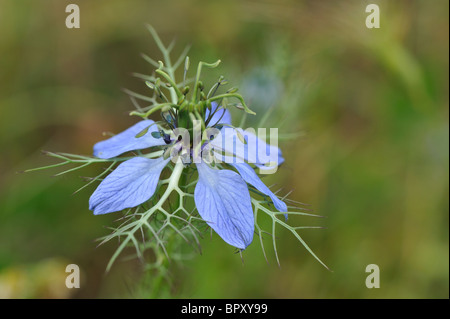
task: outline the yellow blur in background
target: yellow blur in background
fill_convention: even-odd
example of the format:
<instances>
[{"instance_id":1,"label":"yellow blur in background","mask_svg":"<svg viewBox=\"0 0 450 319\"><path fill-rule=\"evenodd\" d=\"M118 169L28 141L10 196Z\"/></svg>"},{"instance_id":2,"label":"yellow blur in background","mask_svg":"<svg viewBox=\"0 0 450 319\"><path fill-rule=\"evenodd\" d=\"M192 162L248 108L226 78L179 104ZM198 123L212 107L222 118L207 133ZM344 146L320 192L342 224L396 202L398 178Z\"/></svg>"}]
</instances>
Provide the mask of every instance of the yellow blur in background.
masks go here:
<instances>
[{"instance_id":1,"label":"yellow blur in background","mask_svg":"<svg viewBox=\"0 0 450 319\"><path fill-rule=\"evenodd\" d=\"M449 155L448 98L449 8L446 0L302 1L298 0L230 1L193 0L185 1L106 0L76 1L80 8L80 29L66 29L66 7L71 1L0 0L0 298L103 298L107 297L206 298L449 298L448 165ZM52 177L58 170L21 174L25 169L53 163L51 159L41 155L41 150L91 155L93 144L103 138L102 131L120 132L138 120L127 115L134 107L122 88L149 95L148 88L132 72L150 74L154 69L140 57L141 51L159 60L159 52L145 28L146 23L153 25L165 43L177 38L176 54L190 43L190 62L223 60L221 67L206 75L211 85L222 73L233 86L239 86L249 105L258 115L245 123L250 127L265 117L264 127L278 127L281 138L279 143L286 161L276 174L263 178L267 185L275 184L293 199L310 204L313 210L326 218L291 217L289 223L300 226L321 226L325 229L306 229L300 233L313 250L333 271L326 270L285 230L276 232L281 266L277 265L273 251L267 248L267 263L257 238L243 254L243 259L215 235L205 234L202 243L203 252L180 264L172 263L166 280L156 282L151 274L144 275L139 261L118 261L110 273L105 274L106 265L117 243L97 247L95 239L105 235L120 215L93 216L87 202L95 186L71 196L85 182L82 177L96 175L102 169L101 165L59 177ZM64 285L67 259L83 268L81 288L68 290ZM367 29L365 7L371 3L379 4L380 29ZM365 284L368 264L377 264L380 270L380 288L368 289ZM240 113L235 112L235 126L240 122Z\"/></svg>"}]
</instances>

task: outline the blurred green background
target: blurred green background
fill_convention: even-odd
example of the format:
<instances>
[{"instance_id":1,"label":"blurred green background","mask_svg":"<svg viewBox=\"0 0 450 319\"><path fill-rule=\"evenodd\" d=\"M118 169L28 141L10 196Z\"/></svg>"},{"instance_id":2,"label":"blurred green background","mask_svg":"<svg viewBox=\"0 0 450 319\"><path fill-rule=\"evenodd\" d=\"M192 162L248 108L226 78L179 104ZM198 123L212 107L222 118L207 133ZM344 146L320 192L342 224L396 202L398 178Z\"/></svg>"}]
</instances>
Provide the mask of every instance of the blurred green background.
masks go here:
<instances>
[{"instance_id":1,"label":"blurred green background","mask_svg":"<svg viewBox=\"0 0 450 319\"><path fill-rule=\"evenodd\" d=\"M0 0L0 291L0 298L96 298L100 297L251 298L449 298L449 222L448 218L449 152L448 103L449 5L447 0L361 1L300 1L296 0L232 1L192 0L188 1L100 0L93 1L29 0ZM94 143L102 139L104 131L119 132L138 120L127 115L133 106L122 87L146 94L148 90L141 81L131 76L132 72L151 74L153 68L138 55L143 52L157 59L161 57L145 27L144 23L152 23L166 44L177 38L176 54L191 43L190 62L223 60L221 67L209 73L211 82L223 73L232 85L240 85L250 106L257 111L259 120L272 108L264 127L279 127L280 134L302 132L296 139L280 141L286 162L275 175L266 178L268 184L276 183L285 192L293 190L290 198L310 204L314 211L327 218L291 217L291 224L325 226L300 232L317 254L333 271L326 270L285 230L277 233L281 267L277 266L273 251L269 249L267 264L257 239L243 254L244 261L217 236L206 235L202 242L203 253L180 265L170 266L171 289L155 289L151 275L143 276L140 262L117 262L110 273L105 274L106 263L114 250L116 242L97 248L95 239L106 234L118 215L93 216L88 209L88 199L94 186L71 196L84 182L81 176L94 176L102 169L101 165L59 177L52 177L58 169L24 174L17 172L55 162L39 153L43 150L90 154ZM64 287L65 265L75 263L81 267L81 288L70 290ZM381 29L367 29L365 8L368 3L377 3L381 11ZM65 28L66 6L72 2L80 5L81 29ZM381 274L381 289L368 289L365 285L367 264L378 264ZM258 121L250 119L249 126Z\"/></svg>"}]
</instances>

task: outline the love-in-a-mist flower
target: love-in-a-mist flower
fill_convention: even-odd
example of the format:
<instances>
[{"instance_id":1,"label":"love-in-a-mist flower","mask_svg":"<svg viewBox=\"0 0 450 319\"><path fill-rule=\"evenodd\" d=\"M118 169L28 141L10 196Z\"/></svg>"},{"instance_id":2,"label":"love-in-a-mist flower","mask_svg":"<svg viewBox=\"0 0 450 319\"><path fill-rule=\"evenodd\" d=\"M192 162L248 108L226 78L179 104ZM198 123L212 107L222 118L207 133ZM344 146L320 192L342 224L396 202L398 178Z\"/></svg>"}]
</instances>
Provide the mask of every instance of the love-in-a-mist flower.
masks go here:
<instances>
[{"instance_id":1,"label":"love-in-a-mist flower","mask_svg":"<svg viewBox=\"0 0 450 319\"><path fill-rule=\"evenodd\" d=\"M208 225L228 244L243 250L251 243L255 233L259 238L264 255L263 233L267 233L259 223L261 216L269 218L272 224L270 233L277 262L279 262L276 244L276 227L280 226L292 233L298 240L322 265L327 266L312 252L297 230L316 226L293 227L287 224L287 214L317 216L296 205L302 204L279 196L263 183L258 174L274 173L284 160L271 128L270 142L266 143L267 138L266 131L245 130L233 126L229 109L236 108L245 116L255 114L246 104L236 88L224 89L226 82L222 76L208 91L200 78L202 68L216 68L220 62L211 63L199 62L195 78L186 78L190 63L185 50L174 63L170 58L171 47L165 47L153 28L147 26L163 56L164 63L144 55L145 60L157 69L152 75L137 74L152 91L151 97L128 91L137 110L130 113L143 119L117 135L95 144L93 157L63 153L47 153L63 162L36 169L52 168L70 164L79 165L56 174L68 173L95 163L109 164L103 171L78 190L83 189L96 182L101 181L89 200L89 207L95 215L124 211L123 222L108 235L102 238L101 244L117 238L120 242L107 267L107 271L127 246L135 247L137 256L142 258L145 251L150 248L154 253L157 265L161 266L161 253L167 257L170 253L168 246L177 249L173 244L177 236L199 248L203 225ZM184 71L182 80L176 81L175 74L184 61ZM146 101L147 105L142 107L136 100Z\"/></svg>"},{"instance_id":2,"label":"love-in-a-mist flower","mask_svg":"<svg viewBox=\"0 0 450 319\"><path fill-rule=\"evenodd\" d=\"M195 165L198 172L198 181L195 187L194 197L196 208L203 219L225 242L240 249L245 249L252 241L255 225L252 205L248 185L251 185L263 194L269 196L274 206L281 212L287 212L287 207L260 179L254 170L246 161L263 168L268 164L277 166L283 162L279 148L271 146L253 134L231 127L231 117L228 110L219 108L217 103L211 102L211 111L205 109L205 120L217 127L221 127L219 134L201 145L201 152L207 151L213 154L215 162L224 163L235 169L219 169L218 166L212 167L204 160L205 156L199 156L196 163L186 162L182 165ZM154 195L161 173L172 157L151 159L139 155L122 163L102 181L88 202L95 215L114 212L137 206L147 201ZM160 134L157 126L152 120L144 120L117 135L94 145L94 156L105 159L115 157L127 151L140 150L158 146L173 148L183 143L182 139L164 139L164 134ZM239 138L238 134L245 134L246 139ZM193 155L194 149L188 149L189 155ZM145 134L138 136L145 129ZM175 118L174 123L179 122ZM244 156L239 158L240 153Z\"/></svg>"}]
</instances>

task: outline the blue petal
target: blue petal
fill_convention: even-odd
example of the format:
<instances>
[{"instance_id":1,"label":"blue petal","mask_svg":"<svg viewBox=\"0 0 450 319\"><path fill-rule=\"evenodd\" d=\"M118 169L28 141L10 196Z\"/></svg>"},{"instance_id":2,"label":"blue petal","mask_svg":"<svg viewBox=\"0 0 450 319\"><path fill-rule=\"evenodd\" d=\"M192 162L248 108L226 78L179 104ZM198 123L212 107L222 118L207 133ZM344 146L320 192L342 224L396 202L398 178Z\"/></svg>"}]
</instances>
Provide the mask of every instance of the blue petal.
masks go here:
<instances>
[{"instance_id":1,"label":"blue petal","mask_svg":"<svg viewBox=\"0 0 450 319\"><path fill-rule=\"evenodd\" d=\"M208 126L212 126L216 124L227 124L231 125L231 115L228 109L221 109L216 112L214 111L217 109L218 105L216 102L212 102L211 105L211 112L214 113L214 114L210 120ZM206 109L205 116L205 120L207 120L210 114L210 110Z\"/></svg>"},{"instance_id":2,"label":"blue petal","mask_svg":"<svg viewBox=\"0 0 450 319\"><path fill-rule=\"evenodd\" d=\"M122 163L110 174L102 181L90 198L89 203L89 209L94 211L95 216L96 215L119 211L126 208L134 207L146 201L152 197L155 191L162 170L166 166L170 159L164 160L163 158L151 159L140 157L136 157Z\"/></svg>"},{"instance_id":3,"label":"blue petal","mask_svg":"<svg viewBox=\"0 0 450 319\"><path fill-rule=\"evenodd\" d=\"M260 179L253 169L248 164L244 163L237 164L230 164L234 166L244 180L248 183L252 185L258 190L262 193L270 197L276 209L281 212L288 212L287 205L274 194Z\"/></svg>"},{"instance_id":4,"label":"blue petal","mask_svg":"<svg viewBox=\"0 0 450 319\"><path fill-rule=\"evenodd\" d=\"M94 145L94 156L104 159L108 159L119 155L128 151L143 149L159 145L165 145L163 138L156 139L150 133L159 131L157 125L151 120L145 120L140 122L139 122L126 130L106 140L99 142ZM148 127L148 131L143 136L136 138L136 136Z\"/></svg>"},{"instance_id":5,"label":"blue petal","mask_svg":"<svg viewBox=\"0 0 450 319\"><path fill-rule=\"evenodd\" d=\"M284 161L281 151L278 147L268 144L251 132L245 131L239 128L236 129L227 127L223 127L218 135L211 141L211 145L214 149L216 153L216 157L223 162L231 163L227 160L232 159L232 163L241 163L245 161L252 163L264 169L266 165L270 165L268 169L271 168L276 167ZM244 138L246 142L245 145L238 136L237 130ZM234 159L231 157L228 155L234 155Z\"/></svg>"},{"instance_id":6,"label":"blue petal","mask_svg":"<svg viewBox=\"0 0 450 319\"><path fill-rule=\"evenodd\" d=\"M217 234L227 243L240 249L245 249L252 242L254 230L254 217L249 192L246 184L238 174L230 170L217 170L210 168L206 163L198 163L197 167L199 175L199 179L194 192L195 204L200 215Z\"/></svg>"}]
</instances>

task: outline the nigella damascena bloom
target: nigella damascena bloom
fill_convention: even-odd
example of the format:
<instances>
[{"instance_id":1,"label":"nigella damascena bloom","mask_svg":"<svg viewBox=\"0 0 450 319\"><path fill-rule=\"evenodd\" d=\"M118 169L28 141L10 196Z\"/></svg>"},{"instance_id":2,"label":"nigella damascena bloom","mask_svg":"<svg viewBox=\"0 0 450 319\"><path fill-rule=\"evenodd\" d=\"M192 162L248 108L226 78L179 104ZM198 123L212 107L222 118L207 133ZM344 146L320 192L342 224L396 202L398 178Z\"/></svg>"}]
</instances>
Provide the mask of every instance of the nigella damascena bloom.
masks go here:
<instances>
[{"instance_id":1,"label":"nigella damascena bloom","mask_svg":"<svg viewBox=\"0 0 450 319\"><path fill-rule=\"evenodd\" d=\"M198 180L195 187L194 198L196 209L203 220L227 243L240 249L245 249L252 241L255 228L254 214L248 185L252 186L260 192L270 198L275 208L281 212L287 212L287 206L263 183L249 163L253 164L261 170L280 165L284 160L278 147L270 145L255 135L231 126L231 117L229 111L221 108L213 101L210 112L207 108L203 119L212 128L216 128L218 133L202 143L199 149L200 156L195 157L192 161L185 161L183 166L195 165L198 173ZM162 172L169 162L175 158L184 149L189 157L194 155L196 149L188 143L184 147L182 138L161 133L153 120L143 120L119 134L98 143L94 147L94 156L104 159L109 159L130 151L142 150L154 147L162 147L171 150L170 155L153 159L142 156L137 156L123 162L102 181L90 198L89 205L95 215L110 213L137 206L149 200L155 193ZM226 163L231 169L220 168L215 162ZM174 119L174 127L178 121Z\"/></svg>"},{"instance_id":2,"label":"nigella damascena bloom","mask_svg":"<svg viewBox=\"0 0 450 319\"><path fill-rule=\"evenodd\" d=\"M230 107L242 111L240 122L245 123L246 115L256 115L246 104L243 97L235 87L225 90L227 82L223 76L207 90L201 79L202 68L217 68L222 61L211 63L199 61L195 77L188 78L189 62L186 49L175 61L170 58L173 43L167 48L152 27L147 27L163 56L164 61L156 61L143 54L144 59L157 69L150 75L135 73L152 91L150 97L127 90L136 109L129 114L139 116L142 120L117 135L95 144L93 156L63 153L45 152L50 156L60 159L60 163L28 170L32 171L74 164L78 165L55 175L60 175L74 171L95 163L108 163L108 167L75 192L84 189L96 182L101 181L89 200L89 207L95 215L124 211L123 222L110 234L101 238L101 245L116 237L120 244L108 263L107 271L126 247L134 247L138 258L144 261L144 252L150 249L155 253L155 265L160 266L161 253L168 257L172 250L178 250L178 237L200 249L199 238L205 223L227 243L241 250L245 249L252 241L254 234L258 236L265 256L262 233L270 233L277 262L276 232L278 226L288 230L322 265L326 266L312 251L299 234L299 229L318 228L314 226L292 227L286 221L288 214L320 217L307 211L301 202L278 196L263 183L257 174L273 174L284 160L278 146L277 129L270 129L270 142L266 143L267 137L265 129L258 129L258 134L251 129L243 130L232 125ZM281 92L270 80L263 93L250 94L253 102L268 107L276 101ZM271 232L265 231L260 223L262 217L271 220ZM184 60L183 78L178 78ZM160 119L155 121L148 118L160 114ZM142 107L138 101L145 101L147 105ZM260 111L267 111L263 106Z\"/></svg>"}]
</instances>

